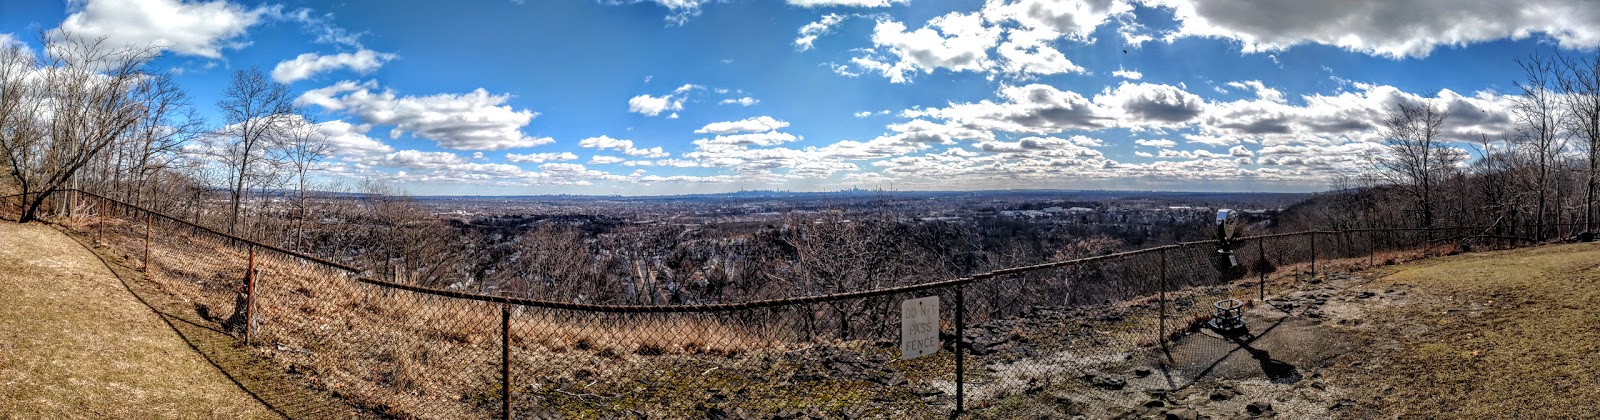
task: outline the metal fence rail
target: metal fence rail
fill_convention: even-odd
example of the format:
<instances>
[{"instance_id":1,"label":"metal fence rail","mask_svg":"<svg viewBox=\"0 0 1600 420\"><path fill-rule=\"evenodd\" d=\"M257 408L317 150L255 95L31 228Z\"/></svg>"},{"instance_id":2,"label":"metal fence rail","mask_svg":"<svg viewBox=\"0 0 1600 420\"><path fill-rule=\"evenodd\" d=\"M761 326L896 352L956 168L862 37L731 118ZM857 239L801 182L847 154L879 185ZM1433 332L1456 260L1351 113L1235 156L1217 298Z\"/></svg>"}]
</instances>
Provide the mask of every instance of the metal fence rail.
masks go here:
<instances>
[{"instance_id":1,"label":"metal fence rail","mask_svg":"<svg viewBox=\"0 0 1600 420\"><path fill-rule=\"evenodd\" d=\"M1231 259L1209 240L990 271L959 278L891 288L737 303L665 306L583 304L483 294L384 281L337 262L233 236L191 222L84 191L62 191L44 207L62 225L90 235L171 294L193 302L199 315L238 335L257 352L307 382L381 415L423 418L546 417L703 417L727 414L924 417L962 412L974 401L991 401L1077 378L1057 358L1061 353L1089 359L1125 356L1195 330L1218 298L1273 305L1272 297L1293 292L1332 266L1368 266L1467 248L1485 249L1531 244L1536 237L1569 234L1582 227L1576 224L1495 228L1482 226L1297 232L1241 238L1232 243ZM908 360L899 356L901 301L928 296L939 298L941 353ZM0 214L15 215L20 196L0 196Z\"/></svg>"}]
</instances>

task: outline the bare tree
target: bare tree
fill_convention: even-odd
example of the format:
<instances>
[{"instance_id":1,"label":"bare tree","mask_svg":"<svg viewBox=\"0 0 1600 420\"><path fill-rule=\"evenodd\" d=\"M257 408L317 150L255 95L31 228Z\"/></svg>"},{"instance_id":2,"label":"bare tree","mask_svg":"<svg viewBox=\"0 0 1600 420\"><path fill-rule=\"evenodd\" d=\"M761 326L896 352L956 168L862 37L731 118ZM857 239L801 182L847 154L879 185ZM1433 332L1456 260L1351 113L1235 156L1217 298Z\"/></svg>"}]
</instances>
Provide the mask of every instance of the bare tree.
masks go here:
<instances>
[{"instance_id":1,"label":"bare tree","mask_svg":"<svg viewBox=\"0 0 1600 420\"><path fill-rule=\"evenodd\" d=\"M102 40L90 41L60 35L52 37L40 36L45 46L42 55L36 55L17 44L0 45L0 163L5 166L7 176L25 196L20 223L36 220L38 210L50 194L62 188L76 173L103 153L134 126L147 107L136 92L151 79L141 70L153 55L150 49L107 47Z\"/></svg>"},{"instance_id":2,"label":"bare tree","mask_svg":"<svg viewBox=\"0 0 1600 420\"><path fill-rule=\"evenodd\" d=\"M1595 208L1597 183L1600 183L1600 149L1600 54L1596 54L1589 60L1583 60L1571 57L1562 57L1560 61L1565 70L1558 73L1557 79L1569 119L1569 132L1576 136L1587 153L1587 175L1585 187L1585 208L1584 223L1586 232L1595 232L1596 216Z\"/></svg>"},{"instance_id":3,"label":"bare tree","mask_svg":"<svg viewBox=\"0 0 1600 420\"><path fill-rule=\"evenodd\" d=\"M1524 72L1525 80L1515 83L1522 93L1514 99L1513 114L1517 125L1518 135L1514 138L1526 150L1533 165L1533 179L1537 193L1535 216L1536 226L1545 226L1548 209L1548 196L1552 171L1559 153L1564 149L1563 126L1564 117L1559 105L1559 97L1555 90L1556 60L1534 54L1516 61ZM1541 230L1539 238L1545 233Z\"/></svg>"},{"instance_id":4,"label":"bare tree","mask_svg":"<svg viewBox=\"0 0 1600 420\"><path fill-rule=\"evenodd\" d=\"M225 144L221 147L222 159L229 167L230 211L228 218L228 233L236 233L241 210L241 204L247 197L248 187L259 180L266 172L259 171L261 165L271 159L268 150L274 137L280 135L296 112L286 86L270 81L257 67L236 71L223 97L218 103L225 120L225 125L217 133Z\"/></svg>"},{"instance_id":5,"label":"bare tree","mask_svg":"<svg viewBox=\"0 0 1600 420\"><path fill-rule=\"evenodd\" d=\"M152 75L149 83L145 83L135 92L141 102L147 105L130 136L126 151L130 156L129 172L133 179L133 202L148 205L145 201L146 192L152 187L152 181L162 172L172 167L179 158L180 149L185 142L201 130L203 122L190 104L188 95L180 88L169 74Z\"/></svg>"},{"instance_id":6,"label":"bare tree","mask_svg":"<svg viewBox=\"0 0 1600 420\"><path fill-rule=\"evenodd\" d=\"M301 245L304 240L304 223L310 212L306 204L306 195L309 174L319 162L326 158L331 146L325 134L321 132L317 124L305 118L291 118L280 145L280 150L284 158L294 170L296 183L295 211L296 215L296 246Z\"/></svg>"},{"instance_id":7,"label":"bare tree","mask_svg":"<svg viewBox=\"0 0 1600 420\"><path fill-rule=\"evenodd\" d=\"M1415 104L1403 103L1383 122L1384 135L1386 139L1389 155L1378 160L1378 166L1381 172L1390 182L1406 190L1414 199L1419 222L1422 227L1433 226L1435 219L1435 190L1462 156L1458 149L1447 147L1441 137L1446 114L1439 106L1424 102Z\"/></svg>"}]
</instances>

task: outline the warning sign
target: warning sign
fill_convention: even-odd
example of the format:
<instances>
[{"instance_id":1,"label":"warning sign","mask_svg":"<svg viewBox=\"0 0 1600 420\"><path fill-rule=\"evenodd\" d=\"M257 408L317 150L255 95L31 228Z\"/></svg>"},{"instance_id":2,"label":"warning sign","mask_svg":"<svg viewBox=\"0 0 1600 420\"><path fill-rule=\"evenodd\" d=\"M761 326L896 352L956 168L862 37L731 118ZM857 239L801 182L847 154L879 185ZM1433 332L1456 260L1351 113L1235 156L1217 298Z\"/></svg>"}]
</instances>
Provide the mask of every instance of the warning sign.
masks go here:
<instances>
[{"instance_id":1,"label":"warning sign","mask_svg":"<svg viewBox=\"0 0 1600 420\"><path fill-rule=\"evenodd\" d=\"M912 359L937 352L940 344L938 335L939 327L939 302L938 295L914 299L909 299L902 302L902 320L901 324L902 338L902 359Z\"/></svg>"}]
</instances>

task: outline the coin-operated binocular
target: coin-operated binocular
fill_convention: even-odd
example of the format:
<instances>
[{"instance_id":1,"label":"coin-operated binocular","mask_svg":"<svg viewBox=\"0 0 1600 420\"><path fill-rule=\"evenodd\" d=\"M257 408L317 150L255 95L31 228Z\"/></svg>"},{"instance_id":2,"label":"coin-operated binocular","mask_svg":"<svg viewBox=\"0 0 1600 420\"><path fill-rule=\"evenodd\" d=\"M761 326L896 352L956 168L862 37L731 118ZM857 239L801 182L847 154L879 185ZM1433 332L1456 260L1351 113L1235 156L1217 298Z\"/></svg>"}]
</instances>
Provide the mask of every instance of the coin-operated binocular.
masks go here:
<instances>
[{"instance_id":1,"label":"coin-operated binocular","mask_svg":"<svg viewBox=\"0 0 1600 420\"><path fill-rule=\"evenodd\" d=\"M1219 248L1214 259L1214 265L1219 270L1222 281L1230 281L1243 277L1248 269L1240 264L1234 253L1235 248L1240 244L1239 238L1244 228L1245 224L1236 211L1229 209L1222 209L1217 212L1214 228L1217 241Z\"/></svg>"}]
</instances>

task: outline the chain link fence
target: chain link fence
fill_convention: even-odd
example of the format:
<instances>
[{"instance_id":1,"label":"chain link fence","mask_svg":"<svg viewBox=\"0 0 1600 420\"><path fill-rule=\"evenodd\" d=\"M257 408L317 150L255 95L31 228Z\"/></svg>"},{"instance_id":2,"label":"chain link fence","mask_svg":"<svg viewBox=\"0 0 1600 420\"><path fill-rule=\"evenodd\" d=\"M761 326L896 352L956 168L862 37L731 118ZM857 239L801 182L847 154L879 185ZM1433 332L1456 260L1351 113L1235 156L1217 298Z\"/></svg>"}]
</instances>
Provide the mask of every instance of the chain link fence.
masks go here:
<instances>
[{"instance_id":1,"label":"chain link fence","mask_svg":"<svg viewBox=\"0 0 1600 420\"><path fill-rule=\"evenodd\" d=\"M1222 300L1233 299L1246 307L1267 304L1289 316L1303 316L1284 298L1320 281L1318 273L1352 270L1441 254L1518 246L1581 231L1581 225L1313 231L1196 242L999 270L943 281L867 291L741 303L667 306L590 305L530 299L384 281L339 263L229 235L198 224L84 191L57 192L43 207L54 222L93 238L126 266L141 267L161 290L193 305L198 316L243 340L254 352L300 380L378 415L409 418L816 417L933 417L977 408L1024 416L1006 403L1098 379L1096 370L1145 363L1144 356L1176 351L1167 346L1177 338L1202 331ZM937 352L916 358L902 358L902 304L910 299L936 297ZM16 219L20 196L0 196L0 214Z\"/></svg>"}]
</instances>

